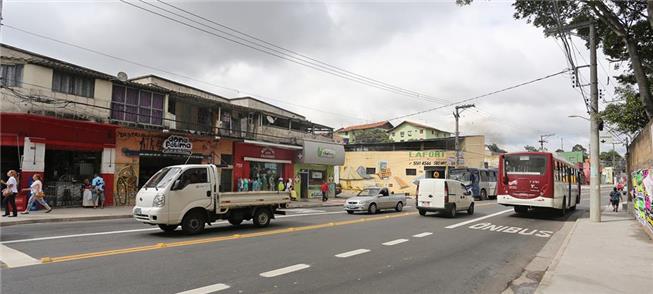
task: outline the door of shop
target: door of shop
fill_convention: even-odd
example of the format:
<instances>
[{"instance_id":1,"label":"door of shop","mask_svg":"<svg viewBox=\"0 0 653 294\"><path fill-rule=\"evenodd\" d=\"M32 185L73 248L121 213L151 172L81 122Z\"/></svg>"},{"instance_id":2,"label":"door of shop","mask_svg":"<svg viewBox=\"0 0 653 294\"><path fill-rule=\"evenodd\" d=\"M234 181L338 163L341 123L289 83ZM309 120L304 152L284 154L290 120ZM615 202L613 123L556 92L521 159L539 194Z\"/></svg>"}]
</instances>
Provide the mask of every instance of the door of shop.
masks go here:
<instances>
[{"instance_id":1,"label":"door of shop","mask_svg":"<svg viewBox=\"0 0 653 294\"><path fill-rule=\"evenodd\" d=\"M82 191L81 187L85 179L91 180L95 174L100 172L101 152L86 152L70 150L46 150L45 155L44 188L46 202L55 207L78 207L82 206Z\"/></svg>"},{"instance_id":2,"label":"door of shop","mask_svg":"<svg viewBox=\"0 0 653 294\"><path fill-rule=\"evenodd\" d=\"M301 189L301 198L303 199L307 199L308 197L309 176L309 175L308 171L302 171L301 173L300 171Z\"/></svg>"}]
</instances>

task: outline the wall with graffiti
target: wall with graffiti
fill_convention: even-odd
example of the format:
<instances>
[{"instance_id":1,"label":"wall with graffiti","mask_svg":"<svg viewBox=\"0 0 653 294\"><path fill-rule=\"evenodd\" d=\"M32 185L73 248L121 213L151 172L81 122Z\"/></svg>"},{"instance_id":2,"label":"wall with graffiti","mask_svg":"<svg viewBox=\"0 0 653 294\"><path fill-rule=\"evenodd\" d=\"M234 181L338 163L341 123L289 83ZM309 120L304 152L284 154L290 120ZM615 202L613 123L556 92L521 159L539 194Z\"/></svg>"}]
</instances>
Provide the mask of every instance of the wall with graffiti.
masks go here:
<instances>
[{"instance_id":1,"label":"wall with graffiti","mask_svg":"<svg viewBox=\"0 0 653 294\"><path fill-rule=\"evenodd\" d=\"M121 128L116 131L116 171L114 179L114 197L116 205L134 205L136 194L139 188L149 178L149 174L168 164L180 164L190 157L192 163L220 163L222 155L232 154L232 141L223 139L217 140L213 138L191 136L187 135L174 135L157 131L149 131ZM150 158L150 162L160 162L161 166L149 166L152 172L144 173L141 166L144 157Z\"/></svg>"},{"instance_id":2,"label":"wall with graffiti","mask_svg":"<svg viewBox=\"0 0 653 294\"><path fill-rule=\"evenodd\" d=\"M633 204L636 216L653 234L653 211L652 207L653 197L653 168L648 169L643 169L635 171L632 175L633 199Z\"/></svg>"}]
</instances>

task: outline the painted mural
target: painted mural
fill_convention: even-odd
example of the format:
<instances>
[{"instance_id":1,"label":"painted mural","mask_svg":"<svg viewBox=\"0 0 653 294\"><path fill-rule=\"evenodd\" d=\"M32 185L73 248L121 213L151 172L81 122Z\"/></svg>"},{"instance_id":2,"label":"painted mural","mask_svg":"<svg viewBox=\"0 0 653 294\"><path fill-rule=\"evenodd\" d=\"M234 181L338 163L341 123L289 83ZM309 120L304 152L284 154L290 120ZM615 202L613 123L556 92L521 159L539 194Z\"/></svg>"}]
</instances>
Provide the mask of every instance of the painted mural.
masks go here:
<instances>
[{"instance_id":1,"label":"painted mural","mask_svg":"<svg viewBox=\"0 0 653 294\"><path fill-rule=\"evenodd\" d=\"M652 207L653 197L653 167L648 169L643 169L633 172L632 176L633 186L633 199L636 217L642 222L646 224L649 230L653 233L653 211Z\"/></svg>"}]
</instances>

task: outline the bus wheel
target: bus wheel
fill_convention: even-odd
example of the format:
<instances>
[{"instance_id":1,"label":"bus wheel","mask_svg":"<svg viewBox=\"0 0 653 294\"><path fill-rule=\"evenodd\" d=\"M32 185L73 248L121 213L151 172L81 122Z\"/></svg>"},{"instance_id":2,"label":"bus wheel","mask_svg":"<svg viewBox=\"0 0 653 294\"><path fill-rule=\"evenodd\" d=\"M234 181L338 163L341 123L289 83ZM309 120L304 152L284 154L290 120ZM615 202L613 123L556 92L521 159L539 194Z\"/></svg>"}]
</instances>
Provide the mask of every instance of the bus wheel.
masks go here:
<instances>
[{"instance_id":1,"label":"bus wheel","mask_svg":"<svg viewBox=\"0 0 653 294\"><path fill-rule=\"evenodd\" d=\"M560 216L565 216L567 211L566 199L566 195L564 198L563 196L563 203L562 207L559 211Z\"/></svg>"},{"instance_id":2,"label":"bus wheel","mask_svg":"<svg viewBox=\"0 0 653 294\"><path fill-rule=\"evenodd\" d=\"M487 193L485 189L484 189L480 191L480 199L483 200L488 200L488 198Z\"/></svg>"},{"instance_id":3,"label":"bus wheel","mask_svg":"<svg viewBox=\"0 0 653 294\"><path fill-rule=\"evenodd\" d=\"M527 213L528 209L526 206L514 206L514 209L515 213L519 214L523 214Z\"/></svg>"}]
</instances>

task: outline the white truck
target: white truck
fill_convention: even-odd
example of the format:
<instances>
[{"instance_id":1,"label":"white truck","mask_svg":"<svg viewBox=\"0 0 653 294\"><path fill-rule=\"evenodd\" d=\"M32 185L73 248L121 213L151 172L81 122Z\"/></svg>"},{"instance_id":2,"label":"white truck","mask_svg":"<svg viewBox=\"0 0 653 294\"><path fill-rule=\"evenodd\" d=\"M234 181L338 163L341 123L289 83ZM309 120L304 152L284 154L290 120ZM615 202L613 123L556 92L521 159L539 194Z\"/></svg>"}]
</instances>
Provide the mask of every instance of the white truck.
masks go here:
<instances>
[{"instance_id":1,"label":"white truck","mask_svg":"<svg viewBox=\"0 0 653 294\"><path fill-rule=\"evenodd\" d=\"M194 234L202 232L206 224L210 224L216 220L225 219L235 226L240 225L243 220L253 219L254 224L259 227L266 227L275 214L283 214L278 208L285 208L290 201L290 192L264 191L236 192L219 192L221 169L215 165L209 164L189 164L165 167L152 176L136 195L136 204L132 211L135 219L146 224L157 225L164 231L171 232L181 225L182 231L188 234Z\"/></svg>"}]
</instances>

